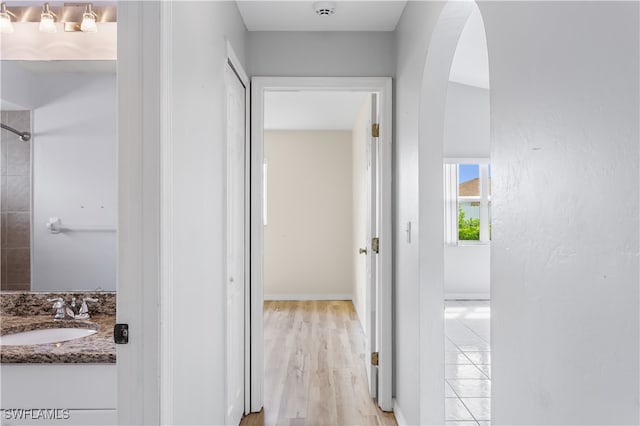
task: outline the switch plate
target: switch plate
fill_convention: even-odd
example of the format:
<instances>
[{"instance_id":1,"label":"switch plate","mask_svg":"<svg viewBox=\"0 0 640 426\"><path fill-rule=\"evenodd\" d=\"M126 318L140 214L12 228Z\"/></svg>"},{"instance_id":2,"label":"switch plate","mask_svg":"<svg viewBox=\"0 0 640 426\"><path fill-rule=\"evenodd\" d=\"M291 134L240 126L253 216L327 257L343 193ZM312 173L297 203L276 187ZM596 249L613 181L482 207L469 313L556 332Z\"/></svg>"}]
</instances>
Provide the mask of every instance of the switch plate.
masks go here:
<instances>
[{"instance_id":1,"label":"switch plate","mask_svg":"<svg viewBox=\"0 0 640 426\"><path fill-rule=\"evenodd\" d=\"M127 344L129 339L129 329L128 324L115 324L114 329L114 340L116 344Z\"/></svg>"}]
</instances>

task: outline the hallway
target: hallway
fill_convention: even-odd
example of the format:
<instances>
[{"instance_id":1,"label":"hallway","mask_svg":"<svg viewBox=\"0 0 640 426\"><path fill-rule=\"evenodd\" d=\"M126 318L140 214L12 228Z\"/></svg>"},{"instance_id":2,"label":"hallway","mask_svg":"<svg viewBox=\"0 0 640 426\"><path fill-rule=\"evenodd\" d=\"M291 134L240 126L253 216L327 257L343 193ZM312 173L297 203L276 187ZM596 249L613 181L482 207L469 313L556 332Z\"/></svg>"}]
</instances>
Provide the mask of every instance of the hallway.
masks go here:
<instances>
[{"instance_id":1,"label":"hallway","mask_svg":"<svg viewBox=\"0 0 640 426\"><path fill-rule=\"evenodd\" d=\"M366 373L366 357L363 331L351 301L266 301L264 307L265 331L265 362L264 409L262 413L249 415L242 420L243 425L397 425L393 414L381 412L369 396Z\"/></svg>"}]
</instances>

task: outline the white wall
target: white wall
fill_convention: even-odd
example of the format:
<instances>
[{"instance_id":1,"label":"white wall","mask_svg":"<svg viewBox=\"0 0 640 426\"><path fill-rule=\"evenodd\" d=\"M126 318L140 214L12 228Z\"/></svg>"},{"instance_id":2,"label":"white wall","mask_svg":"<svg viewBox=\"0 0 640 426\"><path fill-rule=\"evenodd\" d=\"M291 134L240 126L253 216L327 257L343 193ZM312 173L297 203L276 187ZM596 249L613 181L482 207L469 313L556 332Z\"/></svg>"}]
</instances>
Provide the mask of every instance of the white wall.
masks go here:
<instances>
[{"instance_id":1,"label":"white wall","mask_svg":"<svg viewBox=\"0 0 640 426\"><path fill-rule=\"evenodd\" d=\"M3 62L2 86L7 88L7 96L32 109L33 189L32 244L32 291L101 289L112 291L116 290L116 232L73 232L54 234L48 232L45 225L50 217L59 217L67 227L103 227L115 229L117 220L116 177L116 75L112 73L47 73L30 72L11 61ZM21 87L26 94L20 94Z\"/></svg>"},{"instance_id":2,"label":"white wall","mask_svg":"<svg viewBox=\"0 0 640 426\"><path fill-rule=\"evenodd\" d=\"M352 130L351 152L352 160L352 241L351 254L353 261L353 270L352 285L353 303L363 327L364 331L368 330L368 315L366 311L366 303L367 269L366 255L359 254L358 249L367 247L367 161L368 163L366 146L369 130L370 132L371 113L370 98L367 97L358 114Z\"/></svg>"},{"instance_id":3,"label":"white wall","mask_svg":"<svg viewBox=\"0 0 640 426\"><path fill-rule=\"evenodd\" d=\"M471 158L488 158L490 154L490 129L489 90L457 83L450 82L448 86L446 103L443 154L446 157Z\"/></svg>"},{"instance_id":4,"label":"white wall","mask_svg":"<svg viewBox=\"0 0 640 426\"><path fill-rule=\"evenodd\" d=\"M353 290L352 279L353 264L352 247L353 232L352 197L352 140L351 131L273 131L264 132L265 158L268 164L267 191L267 222L264 235L264 288L265 298L273 300L302 299L351 299Z\"/></svg>"},{"instance_id":5,"label":"white wall","mask_svg":"<svg viewBox=\"0 0 640 426\"><path fill-rule=\"evenodd\" d=\"M639 174L639 3L598 2L560 3L521 2L480 3L487 29L491 83L493 184L495 189L492 252L492 371L493 377L492 424L636 424L640 421L639 362Z\"/></svg>"},{"instance_id":6,"label":"white wall","mask_svg":"<svg viewBox=\"0 0 640 426\"><path fill-rule=\"evenodd\" d=\"M491 82L492 152L494 193L492 257L492 424L638 424L638 349L639 300L638 239L638 3L481 2L480 7L487 28ZM417 293L438 295L437 270L430 282L418 274L417 247L396 238L396 332L396 399L407 424L441 423L444 416L442 398L424 382L429 379L436 386L443 359L424 345L418 357L418 343L442 334L442 310L432 303L422 306L426 321L419 325ZM398 227L417 215L417 162L420 83L430 39L443 3L409 2L398 28L396 192ZM421 246L420 256L435 272L441 246ZM442 192L440 185L433 185L431 192L419 189L426 201ZM462 15L462 2L448 9L447 19ZM443 94L430 87L424 99ZM420 169L434 167L434 177L438 161L421 164ZM437 146L431 146L428 153L437 157ZM449 35L460 34L457 28L448 28ZM422 384L415 376L418 365Z\"/></svg>"},{"instance_id":7,"label":"white wall","mask_svg":"<svg viewBox=\"0 0 640 426\"><path fill-rule=\"evenodd\" d=\"M33 205L32 290L76 290L101 288L112 291L116 289L116 229L117 215L116 186L116 74L46 74L47 88L41 86L42 103L33 110ZM58 217L69 227L98 227L111 228L115 232L67 232L59 234L50 234L44 225L50 217Z\"/></svg>"},{"instance_id":8,"label":"white wall","mask_svg":"<svg viewBox=\"0 0 640 426\"><path fill-rule=\"evenodd\" d=\"M489 90L453 82L449 82L446 101L443 152L444 157L461 158L490 158L490 127ZM445 246L444 251L444 284L445 298L449 299L470 298L479 298L488 299L490 295L490 245L459 246Z\"/></svg>"},{"instance_id":9,"label":"white wall","mask_svg":"<svg viewBox=\"0 0 640 426\"><path fill-rule=\"evenodd\" d=\"M248 42L249 74L253 76L335 76L339 77L358 76L395 76L394 32L301 32L285 31L283 32L248 32Z\"/></svg>"},{"instance_id":10,"label":"white wall","mask_svg":"<svg viewBox=\"0 0 640 426\"><path fill-rule=\"evenodd\" d=\"M444 283L445 299L490 299L490 246L485 244L469 244L471 245L447 246L444 247Z\"/></svg>"},{"instance_id":11,"label":"white wall","mask_svg":"<svg viewBox=\"0 0 640 426\"><path fill-rule=\"evenodd\" d=\"M169 352L169 375L163 393L170 405L163 422L179 424L224 424L226 411L224 394L225 388L225 339L226 227L225 223L226 201L226 107L224 73L227 60L226 41L230 41L241 62L245 62L245 41L246 31L234 1L217 2L175 2L167 5L170 25L165 34L170 45L169 73L166 77L171 90L167 95L170 102L166 105L170 119L171 162L168 172L171 200L171 243L172 254L169 278L172 298L167 301L167 309L174 313L169 329L174 331Z\"/></svg>"},{"instance_id":12,"label":"white wall","mask_svg":"<svg viewBox=\"0 0 640 426\"><path fill-rule=\"evenodd\" d=\"M418 205L420 192L418 186L418 125L420 114L420 98L424 66L431 35L443 5L439 2L411 2L407 4L396 31L397 73L395 84L395 167L395 238L394 253L395 323L394 327L395 349L395 388L396 408L409 425L421 424L421 413L431 413L435 424L444 422L444 406L443 401L421 404L421 379L427 372L422 370L422 365L432 361L432 373L444 376L443 369L438 367L439 362L433 357L440 353L435 340L431 353L420 353L420 292L429 284L420 282L418 256L418 238L421 228L418 222ZM430 329L435 334L443 331L442 307L434 310ZM434 259L442 258L443 252L441 245L428 254ZM432 379L434 388L444 396L440 378ZM408 222L412 224L411 243L406 237L405 229ZM433 301L442 300L442 293L433 297ZM441 197L442 187L437 195Z\"/></svg>"}]
</instances>

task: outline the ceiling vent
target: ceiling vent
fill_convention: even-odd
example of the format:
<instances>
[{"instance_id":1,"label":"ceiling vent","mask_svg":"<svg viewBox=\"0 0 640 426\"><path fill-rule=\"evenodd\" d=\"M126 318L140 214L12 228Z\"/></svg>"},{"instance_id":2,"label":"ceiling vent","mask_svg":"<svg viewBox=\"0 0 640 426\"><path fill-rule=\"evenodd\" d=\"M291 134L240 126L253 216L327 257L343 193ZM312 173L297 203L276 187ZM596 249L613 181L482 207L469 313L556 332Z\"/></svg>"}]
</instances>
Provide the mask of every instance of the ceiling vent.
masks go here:
<instances>
[{"instance_id":1,"label":"ceiling vent","mask_svg":"<svg viewBox=\"0 0 640 426\"><path fill-rule=\"evenodd\" d=\"M336 6L335 2L322 1L313 3L313 7L315 12L318 16L324 17L334 15Z\"/></svg>"}]
</instances>

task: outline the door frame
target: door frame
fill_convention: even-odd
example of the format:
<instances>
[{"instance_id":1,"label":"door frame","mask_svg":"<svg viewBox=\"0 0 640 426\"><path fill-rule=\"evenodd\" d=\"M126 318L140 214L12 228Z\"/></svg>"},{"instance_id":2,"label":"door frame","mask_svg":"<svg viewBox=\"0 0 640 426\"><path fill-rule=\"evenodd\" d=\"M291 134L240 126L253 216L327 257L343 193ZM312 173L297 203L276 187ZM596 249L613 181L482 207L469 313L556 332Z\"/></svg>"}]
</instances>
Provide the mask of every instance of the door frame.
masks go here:
<instances>
[{"instance_id":1,"label":"door frame","mask_svg":"<svg viewBox=\"0 0 640 426\"><path fill-rule=\"evenodd\" d=\"M226 44L227 58L226 66L242 86L244 94L244 150L243 154L244 182L242 193L244 199L243 226L244 237L243 246L244 273L243 290L242 316L246 318L246 313L249 309L249 299L250 247L250 224L249 217L250 195L249 169L250 169L249 145L250 117L250 81L230 42L227 40ZM248 362L247 352L250 344L249 339L248 324L244 323L243 327L242 346L243 350L241 354L235 354L242 357L244 377L242 387L242 409L244 415L248 412L248 405L249 385L246 373ZM225 384L225 419L228 414L229 401L228 386ZM228 323L225 329L225 345L230 341ZM231 259L227 253L226 269L231 267ZM227 357L225 364L228 370L231 361ZM228 89L230 83L225 79L225 85ZM225 130L225 135L228 144L229 135ZM228 311L225 316L225 320L229 322ZM227 103L227 115L229 105Z\"/></svg>"},{"instance_id":2,"label":"door frame","mask_svg":"<svg viewBox=\"0 0 640 426\"><path fill-rule=\"evenodd\" d=\"M263 212L264 112L264 91L294 91L299 90L376 92L380 94L379 106L380 110L380 193L381 197L380 228L379 278L380 286L379 297L380 331L378 389L378 404L383 411L393 411L392 386L392 246L392 79L388 77L253 77L251 87L251 167L249 177L251 184L251 234L250 309L246 314L246 321L250 328L250 361L246 375L250 380L250 412L258 412L263 408L264 382L264 334L263 313L264 291L264 243Z\"/></svg>"}]
</instances>

